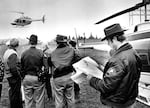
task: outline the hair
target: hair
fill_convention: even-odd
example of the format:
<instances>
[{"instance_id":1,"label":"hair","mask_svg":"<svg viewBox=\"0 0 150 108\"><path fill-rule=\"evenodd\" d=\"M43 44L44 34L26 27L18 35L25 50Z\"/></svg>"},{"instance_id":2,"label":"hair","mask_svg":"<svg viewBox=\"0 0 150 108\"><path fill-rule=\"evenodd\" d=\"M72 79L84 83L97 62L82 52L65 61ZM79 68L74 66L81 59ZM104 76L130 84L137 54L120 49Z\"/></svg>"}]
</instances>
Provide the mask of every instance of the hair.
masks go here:
<instances>
[{"instance_id":1,"label":"hair","mask_svg":"<svg viewBox=\"0 0 150 108\"><path fill-rule=\"evenodd\" d=\"M19 43L18 43L15 45L11 47L18 47L19 45Z\"/></svg>"},{"instance_id":2,"label":"hair","mask_svg":"<svg viewBox=\"0 0 150 108\"><path fill-rule=\"evenodd\" d=\"M116 34L107 39L108 41L109 39L112 43L112 41L114 38L115 36L117 39L117 41L122 42L126 40L126 37L124 36L124 32L120 32Z\"/></svg>"},{"instance_id":3,"label":"hair","mask_svg":"<svg viewBox=\"0 0 150 108\"><path fill-rule=\"evenodd\" d=\"M29 41L31 45L36 45L38 41L38 36L34 34L33 33L30 37Z\"/></svg>"},{"instance_id":4,"label":"hair","mask_svg":"<svg viewBox=\"0 0 150 108\"><path fill-rule=\"evenodd\" d=\"M19 46L19 40L15 38L14 38L9 41L9 45L7 46L11 47L15 47L14 48Z\"/></svg>"},{"instance_id":5,"label":"hair","mask_svg":"<svg viewBox=\"0 0 150 108\"><path fill-rule=\"evenodd\" d=\"M8 45L8 47L13 48L15 48L19 46L19 43L15 44L17 45Z\"/></svg>"}]
</instances>

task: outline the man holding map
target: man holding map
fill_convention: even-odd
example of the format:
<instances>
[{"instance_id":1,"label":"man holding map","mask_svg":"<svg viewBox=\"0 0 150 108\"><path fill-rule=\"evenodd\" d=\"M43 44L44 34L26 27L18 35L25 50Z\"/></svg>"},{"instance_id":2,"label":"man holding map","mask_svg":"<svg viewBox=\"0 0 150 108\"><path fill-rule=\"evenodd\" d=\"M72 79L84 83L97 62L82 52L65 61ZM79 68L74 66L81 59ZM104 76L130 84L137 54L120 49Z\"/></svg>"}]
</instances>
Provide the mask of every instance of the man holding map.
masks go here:
<instances>
[{"instance_id":1,"label":"man holding map","mask_svg":"<svg viewBox=\"0 0 150 108\"><path fill-rule=\"evenodd\" d=\"M140 76L141 68L141 61L139 57L136 52L129 43L125 41L124 31L126 31L121 28L120 24L114 24L110 26L104 29L104 30L106 37L101 40L107 40L109 46L116 51L112 54L112 56L106 64L104 70L103 77L102 79L94 77L90 75L87 76L88 81L89 79L90 86L91 86L102 93L101 94L100 98L102 103L103 103L103 107L101 108L133 108L134 104L135 101L138 94L138 85Z\"/></svg>"}]
</instances>

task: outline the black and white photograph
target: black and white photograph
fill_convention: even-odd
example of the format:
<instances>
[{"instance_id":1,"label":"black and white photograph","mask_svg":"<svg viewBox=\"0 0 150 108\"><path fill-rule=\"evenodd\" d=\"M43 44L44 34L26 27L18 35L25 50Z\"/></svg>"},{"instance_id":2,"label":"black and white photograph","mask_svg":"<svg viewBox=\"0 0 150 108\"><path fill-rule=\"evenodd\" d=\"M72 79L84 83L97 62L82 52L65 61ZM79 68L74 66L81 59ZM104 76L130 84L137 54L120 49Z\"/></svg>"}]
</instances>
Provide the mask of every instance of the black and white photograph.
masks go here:
<instances>
[{"instance_id":1,"label":"black and white photograph","mask_svg":"<svg viewBox=\"0 0 150 108\"><path fill-rule=\"evenodd\" d=\"M0 108L150 108L150 0L1 0L0 3Z\"/></svg>"}]
</instances>

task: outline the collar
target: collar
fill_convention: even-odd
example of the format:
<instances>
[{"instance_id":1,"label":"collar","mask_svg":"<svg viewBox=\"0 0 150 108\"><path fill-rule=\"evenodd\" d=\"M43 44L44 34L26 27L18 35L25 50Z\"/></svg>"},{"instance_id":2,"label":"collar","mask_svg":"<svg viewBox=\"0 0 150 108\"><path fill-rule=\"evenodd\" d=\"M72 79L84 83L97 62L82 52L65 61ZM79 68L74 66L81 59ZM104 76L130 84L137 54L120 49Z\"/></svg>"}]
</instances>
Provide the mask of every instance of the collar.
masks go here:
<instances>
[{"instance_id":1,"label":"collar","mask_svg":"<svg viewBox=\"0 0 150 108\"><path fill-rule=\"evenodd\" d=\"M30 48L36 48L36 45L31 45Z\"/></svg>"},{"instance_id":2,"label":"collar","mask_svg":"<svg viewBox=\"0 0 150 108\"><path fill-rule=\"evenodd\" d=\"M62 48L68 46L68 45L64 43L62 44L58 44L57 48Z\"/></svg>"},{"instance_id":3,"label":"collar","mask_svg":"<svg viewBox=\"0 0 150 108\"><path fill-rule=\"evenodd\" d=\"M115 55L123 51L127 50L132 49L132 48L131 44L130 44L126 42L127 43L122 44L116 51L114 55Z\"/></svg>"},{"instance_id":4,"label":"collar","mask_svg":"<svg viewBox=\"0 0 150 108\"><path fill-rule=\"evenodd\" d=\"M128 42L126 41L125 41L119 45L117 49L118 49L122 46Z\"/></svg>"},{"instance_id":5,"label":"collar","mask_svg":"<svg viewBox=\"0 0 150 108\"><path fill-rule=\"evenodd\" d=\"M8 48L10 49L14 49L12 50L17 51L16 48L12 47Z\"/></svg>"}]
</instances>

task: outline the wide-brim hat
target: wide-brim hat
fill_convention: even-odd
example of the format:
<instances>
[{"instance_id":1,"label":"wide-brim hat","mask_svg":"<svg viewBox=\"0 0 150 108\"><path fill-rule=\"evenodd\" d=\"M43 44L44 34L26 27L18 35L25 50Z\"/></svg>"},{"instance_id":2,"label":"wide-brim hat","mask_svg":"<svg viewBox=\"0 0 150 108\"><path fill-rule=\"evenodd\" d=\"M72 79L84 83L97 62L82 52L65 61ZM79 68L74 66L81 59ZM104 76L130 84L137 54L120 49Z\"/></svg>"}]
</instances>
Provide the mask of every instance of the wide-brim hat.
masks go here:
<instances>
[{"instance_id":1,"label":"wide-brim hat","mask_svg":"<svg viewBox=\"0 0 150 108\"><path fill-rule=\"evenodd\" d=\"M38 36L33 34L29 37L31 38L26 38L29 39L29 43L35 45L37 44L38 40Z\"/></svg>"},{"instance_id":2,"label":"wide-brim hat","mask_svg":"<svg viewBox=\"0 0 150 108\"><path fill-rule=\"evenodd\" d=\"M6 43L7 46L15 47L19 46L19 40L15 38L13 38L8 41Z\"/></svg>"},{"instance_id":3,"label":"wide-brim hat","mask_svg":"<svg viewBox=\"0 0 150 108\"><path fill-rule=\"evenodd\" d=\"M113 36L118 35L116 34L123 33L125 30L126 32L126 29L122 29L120 25L121 24L116 23L116 24L111 25L105 28L104 30L105 36L101 41L103 41L107 39L112 37Z\"/></svg>"},{"instance_id":4,"label":"wide-brim hat","mask_svg":"<svg viewBox=\"0 0 150 108\"><path fill-rule=\"evenodd\" d=\"M56 37L56 40L54 41L59 42L63 42L61 43L67 42L67 36L62 35L58 34Z\"/></svg>"}]
</instances>

